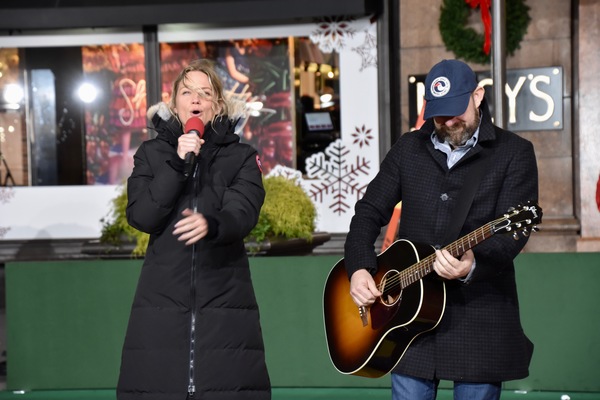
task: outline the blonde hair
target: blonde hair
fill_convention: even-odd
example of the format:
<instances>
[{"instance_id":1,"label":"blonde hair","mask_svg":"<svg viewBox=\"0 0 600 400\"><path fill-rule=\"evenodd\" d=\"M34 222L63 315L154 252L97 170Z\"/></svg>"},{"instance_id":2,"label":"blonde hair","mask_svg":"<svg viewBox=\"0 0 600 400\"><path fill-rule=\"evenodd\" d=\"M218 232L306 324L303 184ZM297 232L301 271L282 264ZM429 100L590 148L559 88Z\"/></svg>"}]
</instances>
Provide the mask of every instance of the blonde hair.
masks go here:
<instances>
[{"instance_id":1,"label":"blonde hair","mask_svg":"<svg viewBox=\"0 0 600 400\"><path fill-rule=\"evenodd\" d=\"M185 85L185 81L189 72L194 71L198 71L207 75L212 91L212 108L214 115L213 120L217 117L229 114L229 106L227 101L225 100L223 92L223 85L215 70L214 63L207 59L199 59L193 61L181 71L173 83L171 98L169 102L169 108L174 116L176 114L172 111L176 108L176 95L181 85ZM206 98L208 96L199 88L190 87L190 89L194 90L202 97Z\"/></svg>"}]
</instances>

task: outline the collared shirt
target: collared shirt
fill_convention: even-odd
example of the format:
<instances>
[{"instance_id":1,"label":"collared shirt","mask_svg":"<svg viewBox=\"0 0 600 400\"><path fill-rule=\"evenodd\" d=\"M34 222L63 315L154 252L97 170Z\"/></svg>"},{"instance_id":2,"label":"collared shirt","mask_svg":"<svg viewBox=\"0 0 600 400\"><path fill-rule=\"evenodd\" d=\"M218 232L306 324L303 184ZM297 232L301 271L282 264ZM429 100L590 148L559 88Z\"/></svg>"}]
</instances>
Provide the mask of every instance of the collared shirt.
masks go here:
<instances>
[{"instance_id":1,"label":"collared shirt","mask_svg":"<svg viewBox=\"0 0 600 400\"><path fill-rule=\"evenodd\" d=\"M441 142L435 133L435 130L431 135L431 140L435 149L441 151L447 155L447 165L450 170L454 165L472 148L477 144L479 132L479 127L468 141L463 145L453 149L447 141ZM476 267L476 260L474 259L472 267L467 276L463 278L459 278L460 281L466 284L470 282L471 278Z\"/></svg>"},{"instance_id":2,"label":"collared shirt","mask_svg":"<svg viewBox=\"0 0 600 400\"><path fill-rule=\"evenodd\" d=\"M441 142L435 133L435 130L431 135L431 140L434 146L434 148L446 154L447 156L447 165L450 170L470 149L476 145L478 140L479 128L478 128L471 138L463 145L453 149L447 141Z\"/></svg>"}]
</instances>

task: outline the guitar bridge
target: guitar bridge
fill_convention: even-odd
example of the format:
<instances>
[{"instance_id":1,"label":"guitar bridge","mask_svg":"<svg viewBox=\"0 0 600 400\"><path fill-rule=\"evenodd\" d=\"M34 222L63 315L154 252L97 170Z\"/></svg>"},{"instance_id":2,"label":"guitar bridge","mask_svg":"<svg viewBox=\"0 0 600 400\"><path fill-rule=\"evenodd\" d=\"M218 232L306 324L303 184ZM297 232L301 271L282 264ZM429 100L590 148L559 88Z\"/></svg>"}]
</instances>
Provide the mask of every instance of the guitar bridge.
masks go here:
<instances>
[{"instance_id":1,"label":"guitar bridge","mask_svg":"<svg viewBox=\"0 0 600 400\"><path fill-rule=\"evenodd\" d=\"M359 308L359 313L362 323L363 327L366 327L368 324L368 318L367 311L366 307L362 306L360 307Z\"/></svg>"}]
</instances>

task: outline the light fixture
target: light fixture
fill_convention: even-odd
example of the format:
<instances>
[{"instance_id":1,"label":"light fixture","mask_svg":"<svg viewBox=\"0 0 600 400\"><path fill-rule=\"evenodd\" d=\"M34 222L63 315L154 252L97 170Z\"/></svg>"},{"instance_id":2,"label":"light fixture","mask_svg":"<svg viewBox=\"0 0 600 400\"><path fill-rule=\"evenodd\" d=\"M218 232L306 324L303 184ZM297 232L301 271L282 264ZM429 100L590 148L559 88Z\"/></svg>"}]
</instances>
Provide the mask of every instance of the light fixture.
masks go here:
<instances>
[{"instance_id":1,"label":"light fixture","mask_svg":"<svg viewBox=\"0 0 600 400\"><path fill-rule=\"evenodd\" d=\"M331 102L331 101L333 97L331 94L327 93L322 95L321 94L320 99L321 103L327 103Z\"/></svg>"},{"instance_id":2,"label":"light fixture","mask_svg":"<svg viewBox=\"0 0 600 400\"><path fill-rule=\"evenodd\" d=\"M250 116L257 117L260 115L260 111L261 111L263 107L263 103L259 101L253 101L255 102L250 102L246 103L246 108Z\"/></svg>"},{"instance_id":3,"label":"light fixture","mask_svg":"<svg viewBox=\"0 0 600 400\"><path fill-rule=\"evenodd\" d=\"M97 89L93 84L89 83L83 83L79 88L77 92L80 99L85 103L91 103L96 99L98 95L98 91Z\"/></svg>"},{"instance_id":4,"label":"light fixture","mask_svg":"<svg viewBox=\"0 0 600 400\"><path fill-rule=\"evenodd\" d=\"M17 105L18 109L18 104L22 101L24 97L24 93L23 89L21 85L15 84L7 84L4 88L3 96L5 103L12 105Z\"/></svg>"}]
</instances>

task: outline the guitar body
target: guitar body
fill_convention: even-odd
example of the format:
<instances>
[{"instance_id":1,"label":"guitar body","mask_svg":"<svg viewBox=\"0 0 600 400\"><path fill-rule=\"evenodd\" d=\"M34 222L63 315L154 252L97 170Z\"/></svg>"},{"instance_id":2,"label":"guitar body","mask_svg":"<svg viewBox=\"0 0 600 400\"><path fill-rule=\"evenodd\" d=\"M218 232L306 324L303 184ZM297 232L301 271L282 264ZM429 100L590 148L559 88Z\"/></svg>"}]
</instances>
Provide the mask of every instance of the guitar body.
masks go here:
<instances>
[{"instance_id":1,"label":"guitar body","mask_svg":"<svg viewBox=\"0 0 600 400\"><path fill-rule=\"evenodd\" d=\"M373 278L382 294L368 310L364 310L362 317L350 294L350 284L343 259L338 262L330 272L325 285L323 302L325 331L330 358L336 369L341 373L375 378L380 377L391 371L399 362L409 346L418 335L433 329L439 324L445 309L446 295L444 283L433 274L434 248L428 245L416 244L406 240L398 240L377 256L378 273ZM536 224L541 223L543 211L536 203L528 202L511 208L505 214L447 245L443 248L457 259L473 247L497 233L511 234L517 240L519 232L525 235L537 230Z\"/></svg>"},{"instance_id":2,"label":"guitar body","mask_svg":"<svg viewBox=\"0 0 600 400\"><path fill-rule=\"evenodd\" d=\"M326 281L324 292L324 322L329 353L332 363L340 373L376 378L384 375L392 370L398 363L411 343L419 334L432 330L437 326L443 315L446 295L444 283L433 274L426 276L403 289L399 287L396 291L379 298L369 309L369 322L367 326L363 326L359 310L350 295L350 285L343 258L333 267ZM374 278L377 285L382 288L388 282L397 281L398 273L435 252L432 246L415 244L406 240L398 240L382 253L377 256L378 271Z\"/></svg>"}]
</instances>

